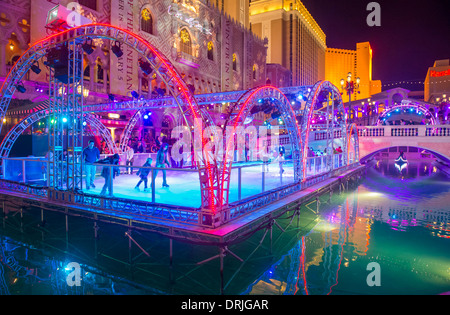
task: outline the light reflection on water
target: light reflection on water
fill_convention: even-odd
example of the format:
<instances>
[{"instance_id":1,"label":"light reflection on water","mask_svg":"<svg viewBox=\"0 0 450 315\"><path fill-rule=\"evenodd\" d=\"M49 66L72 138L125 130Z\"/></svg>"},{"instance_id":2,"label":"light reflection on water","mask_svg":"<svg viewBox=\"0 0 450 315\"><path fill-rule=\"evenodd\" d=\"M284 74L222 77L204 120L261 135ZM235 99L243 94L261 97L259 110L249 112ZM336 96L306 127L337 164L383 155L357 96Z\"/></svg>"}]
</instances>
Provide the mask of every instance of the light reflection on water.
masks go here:
<instances>
[{"instance_id":1,"label":"light reflection on water","mask_svg":"<svg viewBox=\"0 0 450 315\"><path fill-rule=\"evenodd\" d=\"M388 161L379 161L374 167L368 170L367 175L356 189L345 193L345 201L341 204L324 206L320 213L320 221L310 233L300 239L295 247L276 263L249 287L246 293L255 294L438 294L450 291L450 188L448 178L441 174L429 162L409 163L408 167L401 170ZM369 286L366 280L372 269L367 270L367 265L374 261L380 265L381 286Z\"/></svg>"},{"instance_id":2,"label":"light reflection on water","mask_svg":"<svg viewBox=\"0 0 450 315\"><path fill-rule=\"evenodd\" d=\"M341 194L335 192L329 204L323 199L312 228L290 240L291 246L269 263L260 258L260 265L245 266L242 270L249 273L249 268L262 270L248 282L238 275L233 286L226 293L231 294L316 295L339 294L438 294L450 291L450 187L448 178L441 174L428 162L411 162L401 171L391 162L381 161L367 170L367 174L358 185ZM167 294L167 289L157 288L150 283L135 282L132 278L119 277L113 272L108 272L87 265L83 266L83 286L79 288L66 286L65 279L67 273L63 268L68 262L54 256L50 251L44 251L17 239L2 237L0 247L0 294ZM198 269L200 277L194 279L194 273L189 274L193 282L187 281L187 288L205 287L212 281L217 270L206 265ZM372 261L380 265L381 286L369 287L366 281L369 272L367 267ZM160 274L156 269L147 269L148 273L160 283L166 281L167 266L162 266ZM174 294L193 294L192 290L181 288L179 279ZM316 208L312 205L301 211L312 213ZM178 251L182 248L189 253L191 247L182 244ZM114 246L114 240L108 240L108 247ZM152 248L151 254L155 257L156 249ZM121 243L125 238L121 237L116 237ZM255 248L250 246L247 255ZM194 257L196 263L202 259Z\"/></svg>"}]
</instances>

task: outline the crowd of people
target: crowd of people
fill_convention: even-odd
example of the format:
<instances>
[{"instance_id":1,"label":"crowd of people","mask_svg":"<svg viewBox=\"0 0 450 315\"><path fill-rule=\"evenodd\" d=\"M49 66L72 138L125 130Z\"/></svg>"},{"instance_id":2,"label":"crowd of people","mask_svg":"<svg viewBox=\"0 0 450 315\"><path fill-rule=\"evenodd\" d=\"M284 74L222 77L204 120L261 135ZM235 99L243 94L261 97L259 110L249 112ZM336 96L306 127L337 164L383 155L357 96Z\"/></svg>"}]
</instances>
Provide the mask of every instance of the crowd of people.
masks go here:
<instances>
[{"instance_id":1,"label":"crowd of people","mask_svg":"<svg viewBox=\"0 0 450 315\"><path fill-rule=\"evenodd\" d=\"M166 137L161 138L159 135L154 138L148 135L143 138L145 139L140 140L136 137L129 140L127 145L134 150L135 153L157 153L160 147L162 142L166 142ZM100 146L99 151L100 149L100 154L112 154L105 140L102 140ZM120 143L116 142L118 148Z\"/></svg>"},{"instance_id":2,"label":"crowd of people","mask_svg":"<svg viewBox=\"0 0 450 315\"><path fill-rule=\"evenodd\" d=\"M319 149L315 150L311 147L308 148L307 156L310 157L317 157L326 155L327 150L326 148L322 151ZM333 146L333 154L339 154L344 153L340 145L339 147L335 148Z\"/></svg>"}]
</instances>

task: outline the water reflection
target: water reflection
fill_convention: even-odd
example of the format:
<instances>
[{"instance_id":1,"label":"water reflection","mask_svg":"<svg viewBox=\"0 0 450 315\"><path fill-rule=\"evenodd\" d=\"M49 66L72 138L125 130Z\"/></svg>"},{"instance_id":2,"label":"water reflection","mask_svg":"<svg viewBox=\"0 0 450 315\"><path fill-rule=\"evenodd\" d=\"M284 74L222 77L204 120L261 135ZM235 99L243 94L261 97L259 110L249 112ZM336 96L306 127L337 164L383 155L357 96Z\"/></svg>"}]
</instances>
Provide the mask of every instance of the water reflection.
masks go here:
<instances>
[{"instance_id":1,"label":"water reflection","mask_svg":"<svg viewBox=\"0 0 450 315\"><path fill-rule=\"evenodd\" d=\"M107 275L100 270L88 265L81 264L80 273L83 282L82 285L68 285L68 278L73 279L72 275L73 269L66 268L71 260L60 260L51 256L47 256L42 250L24 243L2 236L0 242L0 295L93 295L152 294L160 294L157 290L151 289L132 283L125 279Z\"/></svg>"},{"instance_id":2,"label":"water reflection","mask_svg":"<svg viewBox=\"0 0 450 315\"><path fill-rule=\"evenodd\" d=\"M450 291L450 209L447 204L450 199L450 191L447 178L433 169L430 163L409 163L408 168L399 173L393 162L381 161L368 171L368 175L355 190L345 193L343 202L321 208L320 221L310 233L300 239L294 248L271 267L244 292L251 294L425 294L437 294ZM381 287L370 287L366 281L368 275L367 266L371 262L376 262L380 265Z\"/></svg>"},{"instance_id":3,"label":"water reflection","mask_svg":"<svg viewBox=\"0 0 450 315\"><path fill-rule=\"evenodd\" d=\"M450 186L447 178L434 169L431 163L409 161L408 167L400 172L392 162L381 161L369 169L363 180L343 193L336 191L330 199L322 196L318 214L315 206L303 205L300 220L306 222L299 231L281 233L285 239L275 244L280 247L272 260L262 248L257 251L260 255L248 260L246 265L231 257L226 257L226 263L236 263L233 267L228 267L226 275L233 274L233 280L227 289L226 294L326 295L331 294L437 294L450 291L450 209L447 204L450 199ZM142 272L133 277L117 276L112 267L114 260L118 266L117 271L125 265L119 261L120 256L131 257L128 251L129 242L122 231L102 226L97 251L108 263L82 265L83 284L80 288L67 286L67 263L73 260L67 255L56 255L44 246L37 248L25 242L18 241L19 237L0 236L0 294L163 294L167 293L184 294L218 293L217 260L201 266L197 263L217 254L215 250L208 252L202 247L174 242L175 262L173 287L168 286L168 267L164 260L168 253L167 247L155 237L150 239L151 257L150 261L138 250L133 272ZM367 265L376 261L381 267L381 287L372 287L367 284ZM244 259L253 254L261 236L230 248ZM51 241L50 235L46 233L46 242ZM88 239L85 243L92 247L92 243ZM14 220L11 215L6 222ZM294 222L288 218L286 224ZM94 233L87 231L83 236ZM204 251L204 257L197 254ZM60 236L67 239L63 232Z\"/></svg>"}]
</instances>

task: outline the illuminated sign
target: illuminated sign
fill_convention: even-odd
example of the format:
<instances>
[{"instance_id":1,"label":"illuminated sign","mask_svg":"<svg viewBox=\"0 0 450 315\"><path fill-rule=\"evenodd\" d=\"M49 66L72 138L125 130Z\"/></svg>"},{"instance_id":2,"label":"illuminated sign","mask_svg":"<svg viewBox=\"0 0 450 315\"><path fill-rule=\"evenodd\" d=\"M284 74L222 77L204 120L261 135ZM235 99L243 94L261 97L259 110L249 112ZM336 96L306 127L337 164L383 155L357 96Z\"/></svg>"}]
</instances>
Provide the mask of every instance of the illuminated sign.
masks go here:
<instances>
[{"instance_id":1,"label":"illuminated sign","mask_svg":"<svg viewBox=\"0 0 450 315\"><path fill-rule=\"evenodd\" d=\"M450 69L446 69L448 70L437 72L439 71L430 71L430 76L433 77L440 77L450 75Z\"/></svg>"}]
</instances>

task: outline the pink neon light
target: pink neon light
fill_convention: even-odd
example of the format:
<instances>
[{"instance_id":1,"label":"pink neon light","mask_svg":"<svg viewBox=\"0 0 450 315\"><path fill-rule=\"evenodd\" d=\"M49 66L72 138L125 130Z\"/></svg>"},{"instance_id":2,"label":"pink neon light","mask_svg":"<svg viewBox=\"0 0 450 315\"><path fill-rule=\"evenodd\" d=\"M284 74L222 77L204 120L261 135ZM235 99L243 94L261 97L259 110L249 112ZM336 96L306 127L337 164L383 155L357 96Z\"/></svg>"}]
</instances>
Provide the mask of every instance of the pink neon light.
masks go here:
<instances>
[{"instance_id":1,"label":"pink neon light","mask_svg":"<svg viewBox=\"0 0 450 315\"><path fill-rule=\"evenodd\" d=\"M330 285L330 289L327 295L330 295L334 286L336 286L338 283L338 278L341 265L343 258L343 248L346 241L347 236L346 238L347 233L345 233L344 240L342 243L341 248L341 254L338 266L336 273L336 281L331 287ZM349 220L349 202L347 198L346 203L345 222L345 226L346 230L348 228ZM341 221L342 223L342 219L341 217Z\"/></svg>"},{"instance_id":2,"label":"pink neon light","mask_svg":"<svg viewBox=\"0 0 450 315\"><path fill-rule=\"evenodd\" d=\"M184 97L187 101L195 123L197 116L196 112L194 109L190 95L187 90L182 83L181 80L171 66L168 65L165 60L161 56L158 51L141 37L129 31L119 27L108 24L100 23L94 23L80 26L65 30L42 39L36 42L28 49L23 53L10 70L4 81L2 85L1 91L3 91L4 86L6 82L12 71L21 59L32 47L56 37L81 28L94 27L98 26L105 27L109 27L117 29L135 38L146 46L150 50L161 60L165 67L170 73L177 83L177 85ZM206 162L208 170L210 185L209 192L210 190L210 204L213 214L217 213L216 212L214 200L214 194L212 174L211 169L211 165L209 160L209 156L210 155L206 154ZM204 149L206 141L202 136L202 143ZM195 127L199 129L199 126ZM109 37L105 35L104 37Z\"/></svg>"},{"instance_id":3,"label":"pink neon light","mask_svg":"<svg viewBox=\"0 0 450 315\"><path fill-rule=\"evenodd\" d=\"M310 111L308 114L305 144L303 147L303 177L303 182L306 181L306 165L307 159L305 158L307 155L307 150L309 142L309 137L310 125L312 120L313 112L314 112L313 107L317 99L317 95L320 90L321 92L321 88L324 83L329 81L322 81L316 89L313 96L312 101L312 103ZM346 131L347 129L347 125L346 120L344 120L345 128Z\"/></svg>"},{"instance_id":4,"label":"pink neon light","mask_svg":"<svg viewBox=\"0 0 450 315\"><path fill-rule=\"evenodd\" d=\"M295 118L295 113L289 101L285 95L277 88L272 86L263 86L258 88L250 94L250 95L241 107L241 108L236 118L233 128L233 134L235 133L240 117L250 101L251 101L256 94L263 89L272 89L278 91L285 99L287 103L290 106L291 114L294 119L297 128L297 132L299 136L299 141L301 141L300 130L296 119ZM225 170L227 162L228 154L230 148L231 140L235 137L229 137L227 143L225 152L225 156L223 162L222 181L221 186L220 197L220 204L223 204L223 195L224 183L223 179L225 175ZM230 162L230 168L232 163Z\"/></svg>"},{"instance_id":5,"label":"pink neon light","mask_svg":"<svg viewBox=\"0 0 450 315\"><path fill-rule=\"evenodd\" d=\"M297 273L297 281L295 287L295 291L294 295L296 295L299 289L298 284L298 279L303 278L303 288L305 291L305 295L309 295L306 278L305 258L306 246L305 236L303 236L302 239L302 249L300 259L299 267ZM302 274L300 277L300 270Z\"/></svg>"}]
</instances>

